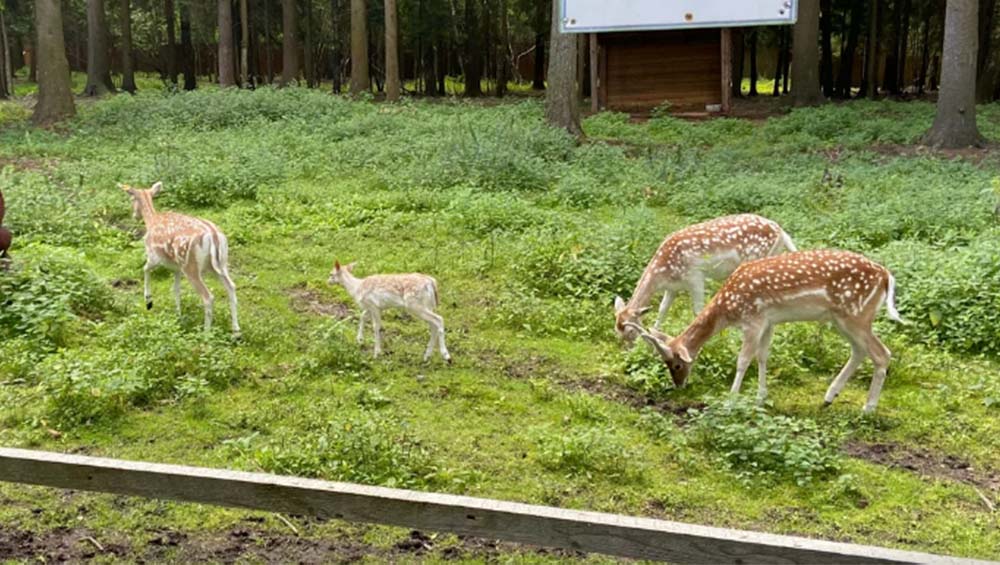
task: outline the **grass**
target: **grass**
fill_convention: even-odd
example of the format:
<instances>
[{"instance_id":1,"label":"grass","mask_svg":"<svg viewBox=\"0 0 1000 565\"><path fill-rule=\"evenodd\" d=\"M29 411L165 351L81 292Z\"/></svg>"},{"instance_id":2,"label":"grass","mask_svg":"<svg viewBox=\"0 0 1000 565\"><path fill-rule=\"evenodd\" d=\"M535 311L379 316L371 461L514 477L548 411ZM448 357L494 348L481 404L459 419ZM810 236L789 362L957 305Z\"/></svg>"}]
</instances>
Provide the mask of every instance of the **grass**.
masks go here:
<instances>
[{"instance_id":1,"label":"grass","mask_svg":"<svg viewBox=\"0 0 1000 565\"><path fill-rule=\"evenodd\" d=\"M301 89L165 94L150 89L81 106L78 118L53 130L32 129L21 111L0 109L0 181L16 241L14 269L0 276L6 307L0 315L0 444L134 459L275 472L466 494L993 559L1000 558L1000 518L986 510L975 489L995 499L1000 460L1000 389L995 344L1000 343L994 182L1000 163L992 151L961 158L907 151L930 123L934 109L925 103L864 102L802 110L761 122L722 119L693 123L660 116L639 125L610 112L588 118L582 146L544 125L536 101L484 106L465 102L372 104ZM911 326L877 325L895 357L877 416L860 417L870 366L866 364L831 409L820 409L824 388L848 355L836 333L816 326L784 326L776 333L767 410L728 407L721 398L734 371L739 334L720 335L703 353L687 389L675 391L648 351L622 352L612 333L611 298L628 292L664 234L697 220L740 211L758 211L782 223L801 247L839 246L863 251L892 268L899 282L899 307ZM66 527L120 545L124 554L189 561L195 546L250 528L259 539L287 534L286 526L268 515L222 509L0 485L0 521L43 538ZM173 314L168 273L154 276L154 311L144 310L141 286L142 244L126 198L114 183L149 185L160 179L166 187L157 205L213 219L229 236L245 337L231 342L220 299L213 336L200 336L201 306L186 285L181 319ZM324 285L333 259L358 262L357 273L423 271L438 277L454 366L420 363L427 327L402 315L386 315L388 357L375 361L353 343L357 312L344 292ZM396 545L409 536L398 529L296 519L305 539L360 544L372 560L408 555ZM468 561L482 556L451 535L414 559L439 560L450 547ZM1000 139L1000 106L980 107L981 129L991 139ZM149 543L164 532L181 532L192 541L158 554ZM517 560L555 562L571 557L508 547L503 554ZM873 444L925 471L921 474L864 454ZM666 327L676 333L691 318L686 300L678 302Z\"/></svg>"}]
</instances>

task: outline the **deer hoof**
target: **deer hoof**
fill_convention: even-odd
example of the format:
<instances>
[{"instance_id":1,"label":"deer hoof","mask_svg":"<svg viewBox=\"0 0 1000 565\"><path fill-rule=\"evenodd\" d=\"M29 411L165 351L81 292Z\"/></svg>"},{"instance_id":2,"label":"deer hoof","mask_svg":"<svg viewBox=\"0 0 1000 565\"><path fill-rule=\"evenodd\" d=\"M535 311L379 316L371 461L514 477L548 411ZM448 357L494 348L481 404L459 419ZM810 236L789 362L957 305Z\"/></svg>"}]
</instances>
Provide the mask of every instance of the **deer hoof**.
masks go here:
<instances>
[{"instance_id":1,"label":"deer hoof","mask_svg":"<svg viewBox=\"0 0 1000 565\"><path fill-rule=\"evenodd\" d=\"M153 304L152 300L148 300L146 303L146 306L147 310L152 310L153 308Z\"/></svg>"}]
</instances>

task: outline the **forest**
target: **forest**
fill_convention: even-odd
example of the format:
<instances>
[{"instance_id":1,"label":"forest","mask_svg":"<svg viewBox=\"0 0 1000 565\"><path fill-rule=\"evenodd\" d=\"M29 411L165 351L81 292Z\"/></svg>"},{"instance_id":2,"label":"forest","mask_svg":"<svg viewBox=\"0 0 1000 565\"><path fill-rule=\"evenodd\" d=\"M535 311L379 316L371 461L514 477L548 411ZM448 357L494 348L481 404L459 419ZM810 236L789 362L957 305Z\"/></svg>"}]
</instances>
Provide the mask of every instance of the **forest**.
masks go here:
<instances>
[{"instance_id":1,"label":"forest","mask_svg":"<svg viewBox=\"0 0 1000 565\"><path fill-rule=\"evenodd\" d=\"M587 37L559 33L550 3L513 0L149 1L1 0L0 240L9 256L0 256L0 446L267 473L506 500L991 560L1000 560L1000 165L994 3L988 1L802 0L797 25L734 29L731 115L678 116L665 103L639 114L589 107ZM616 331L615 296L629 297L665 236L699 222L742 212L759 214L778 223L801 250L838 249L860 253L890 270L903 325L879 314L873 330L893 353L878 410L862 412L875 366L867 360L833 404L824 407L824 393L853 349L830 324L792 323L778 326L770 352L767 402L755 402L753 382L729 394L742 346L739 327L708 340L683 388L651 346L625 347ZM393 562L612 563L611 557L382 525L0 483L0 560L15 562ZM198 288L183 281L178 313L169 269L152 270L145 292L146 224L135 194L156 184L155 209L202 217L228 238L228 267L237 288L240 332L232 332L225 284L208 281L215 298L215 324L205 332ZM361 311L350 289L334 283L335 262L353 266L354 274L423 273L435 278L435 307L445 323L450 360L425 354L428 326L411 313L387 309L383 318L384 354L374 358L372 333L356 338ZM693 319L691 297L681 293L660 329L678 335ZM708 282L709 298L723 282Z\"/></svg>"}]
</instances>

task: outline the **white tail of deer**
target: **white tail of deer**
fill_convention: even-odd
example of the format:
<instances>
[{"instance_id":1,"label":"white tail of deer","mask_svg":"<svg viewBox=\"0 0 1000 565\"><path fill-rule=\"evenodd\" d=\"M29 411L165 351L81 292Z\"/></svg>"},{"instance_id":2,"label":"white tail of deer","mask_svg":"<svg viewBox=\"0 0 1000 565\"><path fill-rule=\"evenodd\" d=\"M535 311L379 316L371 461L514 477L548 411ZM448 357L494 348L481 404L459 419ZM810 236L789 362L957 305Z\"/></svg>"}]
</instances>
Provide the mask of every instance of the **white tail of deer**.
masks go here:
<instances>
[{"instance_id":1,"label":"white tail of deer","mask_svg":"<svg viewBox=\"0 0 1000 565\"><path fill-rule=\"evenodd\" d=\"M157 182L149 189L139 189L123 185L118 186L131 196L134 216L143 220L146 230L144 241L147 259L144 269L144 294L148 310L153 306L150 284L150 273L159 265L174 271L173 289L177 311L181 313L181 273L185 276L201 298L204 306L204 327L207 332L212 327L214 297L203 281L203 274L207 271L216 275L227 292L230 306L232 331L238 335L240 331L237 313L236 288L228 272L228 244L226 236L210 221L172 212L156 212L152 199L162 191L162 183Z\"/></svg>"},{"instance_id":2,"label":"white tail of deer","mask_svg":"<svg viewBox=\"0 0 1000 565\"><path fill-rule=\"evenodd\" d=\"M443 318L435 312L439 299L437 282L433 277L419 273L376 275L360 278L353 275L354 263L342 266L336 260L327 283L342 285L362 310L356 339L359 344L363 343L363 331L366 318L371 318L375 342L374 347L374 356L378 357L382 352L381 311L388 308L401 308L428 323L430 330L430 338L424 356L424 361L428 361L437 347L443 359L450 363L452 358L445 345L445 331Z\"/></svg>"},{"instance_id":3,"label":"white tail of deer","mask_svg":"<svg viewBox=\"0 0 1000 565\"><path fill-rule=\"evenodd\" d=\"M831 322L850 344L852 352L849 360L831 384L825 395L825 403L831 403L866 357L870 357L874 365L874 374L864 410L867 414L876 408L890 361L890 352L872 332L872 324L882 305L886 305L890 319L903 323L895 307L895 280L887 269L861 255L849 252L820 250L791 253L749 262L739 267L725 283L710 303L679 336L672 338L656 330L648 331L633 322L628 322L659 354L668 367L676 385L683 386L692 364L706 341L727 327L738 326L743 330L743 341L731 393L739 393L744 375L755 357L758 364L758 399L762 401L767 396L766 365L774 326L779 323L801 321Z\"/></svg>"},{"instance_id":4,"label":"white tail of deer","mask_svg":"<svg viewBox=\"0 0 1000 565\"><path fill-rule=\"evenodd\" d=\"M619 336L629 342L635 341L636 333L629 328L629 323L638 323L656 293L664 291L654 329L659 329L677 294L682 291L690 293L694 314L698 314L704 306L706 279L724 280L742 263L797 249L788 234L775 222L754 214L741 214L723 217L691 226L673 233L664 240L641 276L631 298L627 303L620 297L615 299L616 322L615 329Z\"/></svg>"}]
</instances>

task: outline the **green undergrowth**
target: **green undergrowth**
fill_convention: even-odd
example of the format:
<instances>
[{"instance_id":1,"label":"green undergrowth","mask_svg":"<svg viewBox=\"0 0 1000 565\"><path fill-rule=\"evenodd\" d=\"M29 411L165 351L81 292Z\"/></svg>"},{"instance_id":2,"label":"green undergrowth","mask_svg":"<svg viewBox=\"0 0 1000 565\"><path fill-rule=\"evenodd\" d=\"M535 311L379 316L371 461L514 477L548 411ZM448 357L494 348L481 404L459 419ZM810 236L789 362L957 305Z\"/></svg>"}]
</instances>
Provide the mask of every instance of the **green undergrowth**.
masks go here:
<instances>
[{"instance_id":1,"label":"green undergrowth","mask_svg":"<svg viewBox=\"0 0 1000 565\"><path fill-rule=\"evenodd\" d=\"M34 130L23 112L0 105L0 187L8 203L5 224L15 233L14 262L0 277L0 444L283 474L497 498L994 559L1000 558L1000 526L975 491L997 500L990 478L1000 471L1000 333L996 202L1000 163L992 150L962 157L929 153L913 146L934 115L931 104L865 101L798 110L760 121L722 119L688 123L659 113L643 124L609 112L587 118L582 144L543 124L541 104L530 100L487 106L464 102L376 104L298 88L167 93L148 89L80 106L78 117L56 130ZM821 409L822 393L850 354L842 338L829 328L804 324L779 327L769 365L769 404L756 407L752 371L739 398L728 397L741 335L727 330L702 350L687 388L676 390L662 364L644 345L625 351L612 331L614 295L627 296L664 235L694 221L739 212L759 212L780 222L801 248L840 247L864 252L894 272L903 326L879 318L875 328L894 356L878 413L861 416L872 367L864 365L833 406ZM243 336L230 337L224 292L215 281L216 329L203 335L201 303L185 283L180 317L174 311L169 272L152 277L153 310L144 306L142 229L117 183L147 186L164 181L157 206L210 218L229 236ZM253 514L187 505L74 494L69 511L52 491L0 486L0 520L42 534L74 523L101 538L124 539L141 556L149 529L225 535ZM363 346L356 345L357 309L344 291L325 282L333 261L357 262L356 273L425 272L437 277L453 365L420 361L429 334L425 323L400 313L385 313L385 358L373 359L370 327ZM379 551L392 549L407 531L292 519L309 539L348 533ZM663 328L676 335L692 317L688 298L679 298ZM981 130L991 139L1000 138L1000 109L987 105L979 109ZM524 551L512 558L551 563L566 558Z\"/></svg>"}]
</instances>

